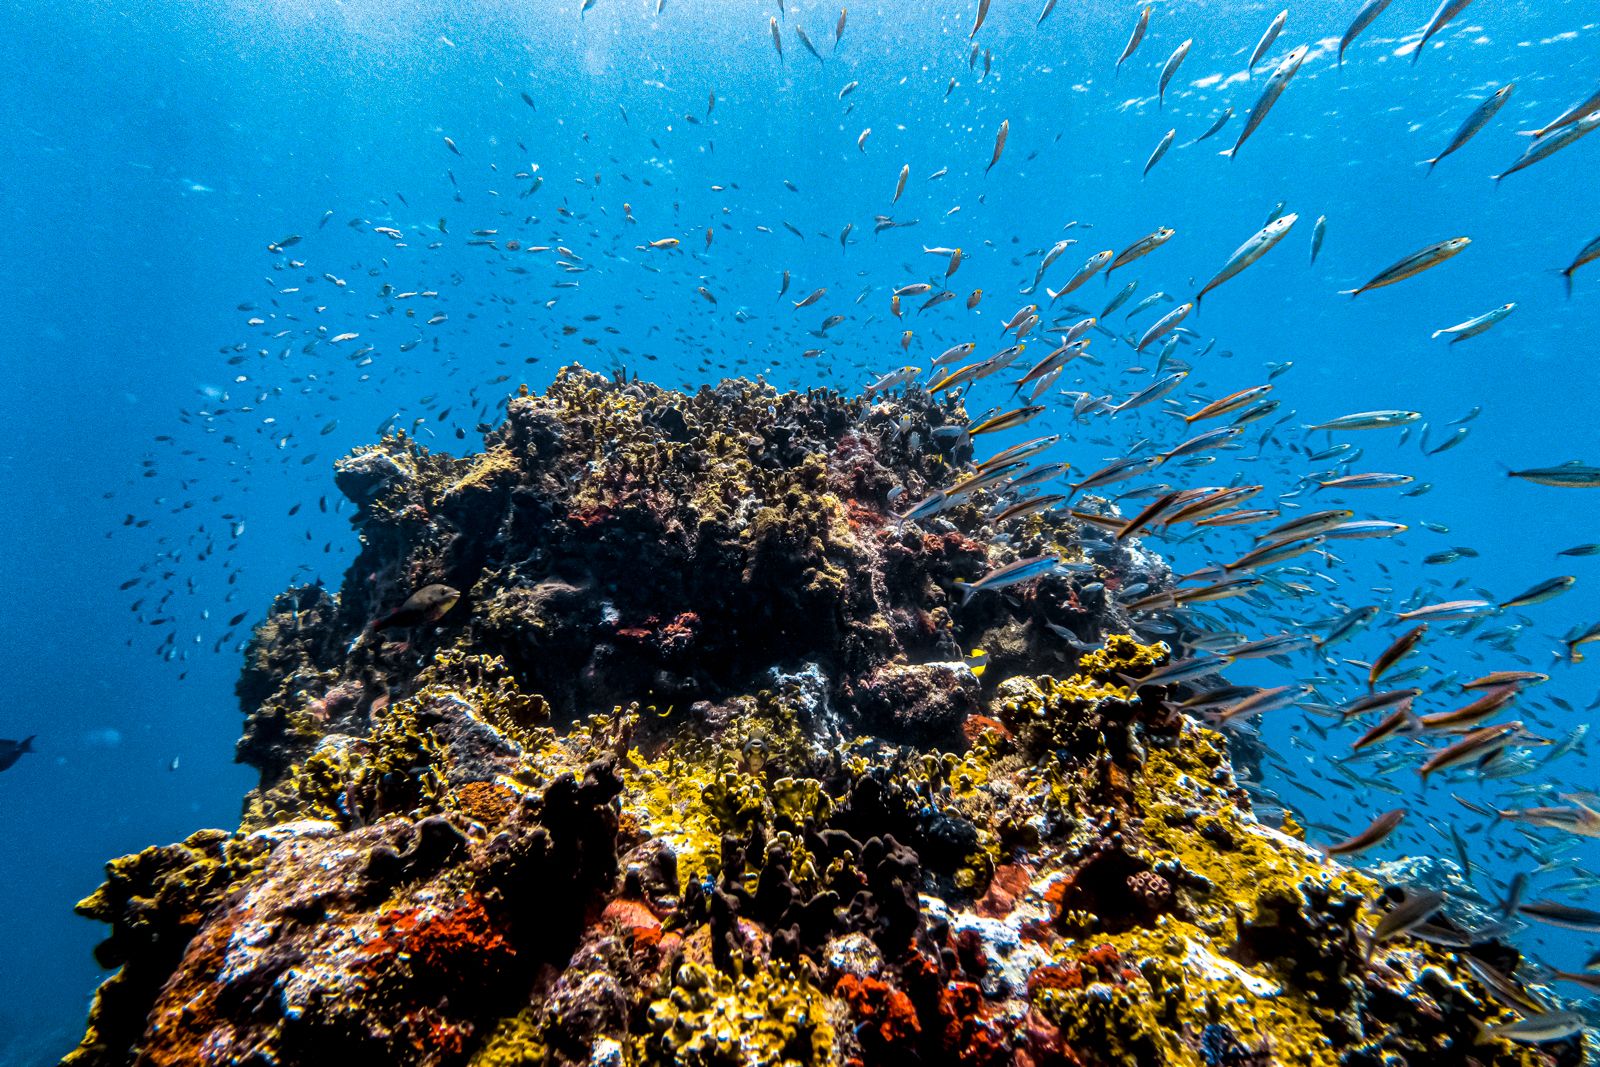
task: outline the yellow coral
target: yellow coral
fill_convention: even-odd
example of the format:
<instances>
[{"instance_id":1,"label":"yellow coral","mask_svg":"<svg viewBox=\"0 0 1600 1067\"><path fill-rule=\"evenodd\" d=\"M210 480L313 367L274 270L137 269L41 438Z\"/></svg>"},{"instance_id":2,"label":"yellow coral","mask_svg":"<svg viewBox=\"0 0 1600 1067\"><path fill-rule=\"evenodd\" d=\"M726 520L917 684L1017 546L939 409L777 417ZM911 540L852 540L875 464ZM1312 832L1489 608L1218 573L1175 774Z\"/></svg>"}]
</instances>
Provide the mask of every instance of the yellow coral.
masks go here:
<instances>
[{"instance_id":1,"label":"yellow coral","mask_svg":"<svg viewBox=\"0 0 1600 1067\"><path fill-rule=\"evenodd\" d=\"M780 965L753 965L750 972L739 978L691 963L680 967L669 995L652 1003L648 1015L653 1034L636 1039L635 1051L640 1063L681 1067L803 1067L836 1062L833 1028L827 1020L828 1000L817 988Z\"/></svg>"},{"instance_id":2,"label":"yellow coral","mask_svg":"<svg viewBox=\"0 0 1600 1067\"><path fill-rule=\"evenodd\" d=\"M528 1007L513 1015L498 1020L490 1030L477 1051L467 1062L467 1067L528 1067L546 1062L548 1049L543 1036L540 1013L536 1007Z\"/></svg>"}]
</instances>

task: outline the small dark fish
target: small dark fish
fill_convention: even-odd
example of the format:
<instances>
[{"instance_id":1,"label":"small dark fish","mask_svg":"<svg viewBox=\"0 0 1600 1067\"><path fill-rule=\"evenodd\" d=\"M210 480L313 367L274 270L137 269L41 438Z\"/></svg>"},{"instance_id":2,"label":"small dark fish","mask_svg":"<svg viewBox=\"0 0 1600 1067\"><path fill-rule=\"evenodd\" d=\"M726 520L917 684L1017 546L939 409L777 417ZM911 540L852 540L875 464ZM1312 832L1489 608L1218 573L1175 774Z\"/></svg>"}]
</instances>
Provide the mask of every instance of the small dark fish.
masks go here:
<instances>
[{"instance_id":1,"label":"small dark fish","mask_svg":"<svg viewBox=\"0 0 1600 1067\"><path fill-rule=\"evenodd\" d=\"M430 624L439 620L455 606L461 595L458 590L443 584L430 584L412 594L399 608L375 621L370 628L375 631Z\"/></svg>"},{"instance_id":2,"label":"small dark fish","mask_svg":"<svg viewBox=\"0 0 1600 1067\"><path fill-rule=\"evenodd\" d=\"M0 739L0 772L5 771L15 764L22 754L33 752L32 743L36 735L31 735L20 741Z\"/></svg>"}]
</instances>

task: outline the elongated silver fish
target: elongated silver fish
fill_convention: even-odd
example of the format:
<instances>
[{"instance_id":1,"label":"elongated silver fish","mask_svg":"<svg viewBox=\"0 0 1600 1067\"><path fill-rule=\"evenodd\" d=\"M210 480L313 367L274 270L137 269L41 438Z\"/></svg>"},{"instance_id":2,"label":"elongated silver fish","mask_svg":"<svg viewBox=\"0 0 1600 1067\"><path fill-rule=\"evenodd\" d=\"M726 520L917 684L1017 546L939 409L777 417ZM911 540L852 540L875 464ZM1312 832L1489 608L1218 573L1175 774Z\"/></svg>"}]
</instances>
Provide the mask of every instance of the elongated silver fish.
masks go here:
<instances>
[{"instance_id":1,"label":"elongated silver fish","mask_svg":"<svg viewBox=\"0 0 1600 1067\"><path fill-rule=\"evenodd\" d=\"M1508 83L1497 90L1488 98L1478 105L1463 123L1445 149L1436 156L1426 161L1430 174L1437 163L1463 146L1485 126L1505 104L1514 88L1515 83Z\"/></svg>"},{"instance_id":2,"label":"elongated silver fish","mask_svg":"<svg viewBox=\"0 0 1600 1067\"><path fill-rule=\"evenodd\" d=\"M1516 471L1506 471L1509 476L1552 487L1575 488L1600 488L1600 467L1586 465L1578 461L1572 461L1559 466L1542 468L1533 468Z\"/></svg>"},{"instance_id":3,"label":"elongated silver fish","mask_svg":"<svg viewBox=\"0 0 1600 1067\"><path fill-rule=\"evenodd\" d=\"M1391 285L1414 276L1443 262L1465 249L1472 241L1466 237L1457 237L1436 243L1404 258L1382 271L1365 284L1355 289L1340 291L1342 295L1350 295L1354 298L1367 291Z\"/></svg>"},{"instance_id":4,"label":"elongated silver fish","mask_svg":"<svg viewBox=\"0 0 1600 1067\"><path fill-rule=\"evenodd\" d=\"M1284 27L1289 12L1286 8L1275 17L1254 49L1247 64L1247 73L1253 73L1253 68L1276 40Z\"/></svg>"},{"instance_id":5,"label":"elongated silver fish","mask_svg":"<svg viewBox=\"0 0 1600 1067\"><path fill-rule=\"evenodd\" d=\"M1418 421L1422 418L1420 412L1397 410L1379 410L1341 416L1326 422L1307 426L1308 430L1355 430L1388 428Z\"/></svg>"},{"instance_id":6,"label":"elongated silver fish","mask_svg":"<svg viewBox=\"0 0 1600 1067\"><path fill-rule=\"evenodd\" d=\"M1445 335L1450 335L1450 345L1480 335L1508 316L1517 306L1513 301L1454 326L1434 331L1431 336L1433 340Z\"/></svg>"},{"instance_id":7,"label":"elongated silver fish","mask_svg":"<svg viewBox=\"0 0 1600 1067\"><path fill-rule=\"evenodd\" d=\"M1600 109L1577 121L1533 142L1519 159L1503 172L1492 177L1497 184L1508 176L1543 160L1574 143L1600 126Z\"/></svg>"},{"instance_id":8,"label":"elongated silver fish","mask_svg":"<svg viewBox=\"0 0 1600 1067\"><path fill-rule=\"evenodd\" d=\"M1554 120L1540 128L1532 131L1519 131L1523 136L1543 137L1557 129L1573 123L1600 108L1600 88L1584 100L1570 107Z\"/></svg>"},{"instance_id":9,"label":"elongated silver fish","mask_svg":"<svg viewBox=\"0 0 1600 1067\"><path fill-rule=\"evenodd\" d=\"M1106 279L1118 268L1146 255L1166 242L1175 234L1175 229L1168 227L1163 227L1141 238L1117 255L1106 270ZM1101 316L1103 320L1113 308L1108 308Z\"/></svg>"},{"instance_id":10,"label":"elongated silver fish","mask_svg":"<svg viewBox=\"0 0 1600 1067\"><path fill-rule=\"evenodd\" d=\"M1136 347L1136 352L1142 352L1149 344L1175 329L1194 307L1193 303L1185 303L1174 309L1151 326L1142 337Z\"/></svg>"},{"instance_id":11,"label":"elongated silver fish","mask_svg":"<svg viewBox=\"0 0 1600 1067\"><path fill-rule=\"evenodd\" d=\"M1129 58L1138 47L1142 40L1148 27L1149 18L1153 6L1148 4L1142 10L1129 40L1115 67L1119 74L1121 65Z\"/></svg>"},{"instance_id":12,"label":"elongated silver fish","mask_svg":"<svg viewBox=\"0 0 1600 1067\"><path fill-rule=\"evenodd\" d=\"M1169 130L1162 138L1150 156L1143 170L1141 177L1145 177L1166 153L1171 146L1175 137L1176 128Z\"/></svg>"},{"instance_id":13,"label":"elongated silver fish","mask_svg":"<svg viewBox=\"0 0 1600 1067\"><path fill-rule=\"evenodd\" d=\"M1471 0L1443 0L1423 31L1412 55L1412 64L1418 61L1427 42L1438 33L1470 4Z\"/></svg>"},{"instance_id":14,"label":"elongated silver fish","mask_svg":"<svg viewBox=\"0 0 1600 1067\"><path fill-rule=\"evenodd\" d=\"M1572 1011L1542 1013L1531 1015L1515 1022L1489 1027L1486 1032L1496 1037L1515 1042L1538 1044L1563 1040L1583 1032L1586 1026L1586 1019L1581 1013Z\"/></svg>"},{"instance_id":15,"label":"elongated silver fish","mask_svg":"<svg viewBox=\"0 0 1600 1067\"><path fill-rule=\"evenodd\" d=\"M1236 157L1239 150L1264 120L1302 64L1308 52L1308 45L1300 45L1291 51L1273 72L1251 112L1235 145L1224 153L1231 159Z\"/></svg>"},{"instance_id":16,"label":"elongated silver fish","mask_svg":"<svg viewBox=\"0 0 1600 1067\"><path fill-rule=\"evenodd\" d=\"M1196 295L1195 302L1198 307L1206 294L1238 274L1261 258L1286 236L1298 219L1298 214L1290 213L1272 221L1245 241L1230 257L1221 269Z\"/></svg>"},{"instance_id":17,"label":"elongated silver fish","mask_svg":"<svg viewBox=\"0 0 1600 1067\"><path fill-rule=\"evenodd\" d=\"M1164 65L1160 74L1158 84L1158 111L1164 106L1164 93L1170 81L1190 51L1193 42L1191 38L1183 41L1174 51Z\"/></svg>"},{"instance_id":18,"label":"elongated silver fish","mask_svg":"<svg viewBox=\"0 0 1600 1067\"><path fill-rule=\"evenodd\" d=\"M1324 239L1327 220L1326 216L1319 216L1313 228L1310 258L1311 265L1315 264L1317 258Z\"/></svg>"},{"instance_id":19,"label":"elongated silver fish","mask_svg":"<svg viewBox=\"0 0 1600 1067\"><path fill-rule=\"evenodd\" d=\"M1220 131L1233 115L1233 109L1230 105L1223 110L1206 131L1189 143L1186 147L1195 145L1207 139Z\"/></svg>"},{"instance_id":20,"label":"elongated silver fish","mask_svg":"<svg viewBox=\"0 0 1600 1067\"><path fill-rule=\"evenodd\" d=\"M1367 0L1359 11L1341 39L1338 50L1338 63L1342 67L1343 56L1349 45L1388 7L1392 0Z\"/></svg>"},{"instance_id":21,"label":"elongated silver fish","mask_svg":"<svg viewBox=\"0 0 1600 1067\"><path fill-rule=\"evenodd\" d=\"M1018 560L1010 564L991 570L976 582L957 584L954 588L960 594L962 606L966 604L972 596L980 592L994 590L1029 581L1052 573L1061 562L1059 557L1047 554Z\"/></svg>"}]
</instances>

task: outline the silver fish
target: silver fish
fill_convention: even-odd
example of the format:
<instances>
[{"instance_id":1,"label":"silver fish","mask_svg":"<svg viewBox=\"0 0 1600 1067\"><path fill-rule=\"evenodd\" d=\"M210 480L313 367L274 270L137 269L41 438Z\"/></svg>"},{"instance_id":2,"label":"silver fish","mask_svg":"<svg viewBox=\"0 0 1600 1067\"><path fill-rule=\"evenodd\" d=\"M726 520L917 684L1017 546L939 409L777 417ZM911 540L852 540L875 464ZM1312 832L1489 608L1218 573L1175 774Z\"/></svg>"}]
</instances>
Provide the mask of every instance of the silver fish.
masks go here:
<instances>
[{"instance_id":1,"label":"silver fish","mask_svg":"<svg viewBox=\"0 0 1600 1067\"><path fill-rule=\"evenodd\" d=\"M1284 26L1289 12L1286 8L1276 16L1253 51L1247 64L1247 73L1253 73L1253 69L1256 64L1276 40Z\"/></svg>"},{"instance_id":2,"label":"silver fish","mask_svg":"<svg viewBox=\"0 0 1600 1067\"><path fill-rule=\"evenodd\" d=\"M1517 306L1513 301L1454 326L1434 331L1430 338L1435 339L1445 335L1450 335L1450 344L1453 345L1461 341L1480 335L1508 316Z\"/></svg>"},{"instance_id":3,"label":"silver fish","mask_svg":"<svg viewBox=\"0 0 1600 1067\"><path fill-rule=\"evenodd\" d=\"M1388 7L1392 0L1368 0L1359 11L1341 39L1338 50L1338 64L1342 66L1343 55L1350 44Z\"/></svg>"},{"instance_id":4,"label":"silver fish","mask_svg":"<svg viewBox=\"0 0 1600 1067\"><path fill-rule=\"evenodd\" d=\"M1152 6L1147 4L1142 10L1129 40L1122 54L1116 64L1116 72L1120 72L1121 65L1130 57L1140 44L1147 30ZM987 0L983 0L986 5Z\"/></svg>"},{"instance_id":5,"label":"silver fish","mask_svg":"<svg viewBox=\"0 0 1600 1067\"><path fill-rule=\"evenodd\" d=\"M1162 68L1158 83L1158 111L1164 106L1164 93L1173 76L1188 54L1193 43L1192 39L1186 39L1175 49Z\"/></svg>"},{"instance_id":6,"label":"silver fish","mask_svg":"<svg viewBox=\"0 0 1600 1067\"><path fill-rule=\"evenodd\" d=\"M1412 55L1413 65L1419 60L1424 47L1430 39L1438 33L1463 10L1470 4L1471 0L1443 0L1423 31Z\"/></svg>"},{"instance_id":7,"label":"silver fish","mask_svg":"<svg viewBox=\"0 0 1600 1067\"><path fill-rule=\"evenodd\" d=\"M1163 137L1150 156L1142 172L1142 177L1147 176L1150 171L1163 157L1171 146L1175 137L1176 128L1169 130Z\"/></svg>"},{"instance_id":8,"label":"silver fish","mask_svg":"<svg viewBox=\"0 0 1600 1067\"><path fill-rule=\"evenodd\" d=\"M1445 149L1436 156L1426 161L1430 174L1437 163L1460 148L1488 124L1507 101L1516 83L1508 83L1497 90L1487 99L1478 105L1463 123Z\"/></svg>"},{"instance_id":9,"label":"silver fish","mask_svg":"<svg viewBox=\"0 0 1600 1067\"><path fill-rule=\"evenodd\" d=\"M1290 213L1270 222L1241 245L1230 257L1221 269L1197 294L1195 301L1197 307L1207 293L1232 278L1262 257L1284 238L1298 219L1298 214Z\"/></svg>"},{"instance_id":10,"label":"silver fish","mask_svg":"<svg viewBox=\"0 0 1600 1067\"><path fill-rule=\"evenodd\" d=\"M1291 51L1269 77L1268 81L1256 103L1234 147L1224 153L1231 159L1235 158L1242 146L1261 124L1298 70L1308 54L1308 45L1300 45Z\"/></svg>"},{"instance_id":11,"label":"silver fish","mask_svg":"<svg viewBox=\"0 0 1600 1067\"><path fill-rule=\"evenodd\" d=\"M1508 176L1543 160L1580 139L1600 127L1600 109L1574 123L1533 142L1519 159L1503 172L1492 177L1497 184Z\"/></svg>"}]
</instances>

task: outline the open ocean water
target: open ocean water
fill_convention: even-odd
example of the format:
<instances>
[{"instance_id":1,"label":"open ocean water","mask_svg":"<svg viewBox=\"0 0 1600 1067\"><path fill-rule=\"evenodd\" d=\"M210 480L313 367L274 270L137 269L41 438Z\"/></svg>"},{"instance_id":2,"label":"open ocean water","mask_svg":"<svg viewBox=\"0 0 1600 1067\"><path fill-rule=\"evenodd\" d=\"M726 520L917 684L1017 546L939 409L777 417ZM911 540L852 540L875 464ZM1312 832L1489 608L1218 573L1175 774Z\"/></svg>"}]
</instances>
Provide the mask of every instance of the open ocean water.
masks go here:
<instances>
[{"instance_id":1,"label":"open ocean water","mask_svg":"<svg viewBox=\"0 0 1600 1067\"><path fill-rule=\"evenodd\" d=\"M1497 183L1539 128L1600 87L1600 9L1586 0L1477 0L1411 56L1436 0L1395 0L1336 62L1355 0L1298 0L1249 76L1244 68L1281 3L1185 0L1150 5L1148 33L1117 70L1142 5L1094 0L994 0L980 29L972 0L853 4L837 41L838 5L742 0L456 3L301 0L7 3L0 44L8 91L0 116L4 520L0 738L36 737L0 783L0 1064L53 1063L81 1034L102 929L72 914L111 856L235 821L251 776L232 762L240 647L274 594L293 580L338 583L355 548L330 475L336 457L396 426L445 451L473 451L506 394L573 361L689 389L733 374L849 392L968 340L991 356L1020 306L1042 305L1014 380L1083 315L1102 317L1091 344L1042 394L1046 413L997 443L1057 432L1078 479L1120 456L1167 448L1230 419L1185 425L1166 413L1267 383L1276 405L1203 466L1170 465L1135 483L1265 485L1251 507L1336 508L1409 526L1396 537L1328 541L1242 598L1206 606L1206 618L1251 637L1316 631L1355 607L1383 609L1369 628L1335 647L1241 667L1244 680L1316 687L1258 725L1271 754L1263 783L1325 842L1394 807L1411 815L1365 862L1419 854L1470 863L1473 888L1492 903L1518 873L1534 873L1528 895L1600 907L1600 851L1584 836L1481 816L1450 797L1508 809L1596 802L1590 727L1600 706L1600 656L1570 657L1562 644L1600 623L1600 555L1557 553L1600 541L1599 492L1506 476L1600 457L1595 339L1600 263L1559 276L1599 234L1600 138L1583 138ZM1514 704L1529 736L1476 774L1417 784L1423 750L1411 739L1344 765L1357 731L1326 710L1367 690L1365 666L1408 626L1391 613L1451 600L1485 601L1480 613L1442 620L1382 685L1422 687L1418 712L1461 706L1460 682L1502 668L1549 673ZM1194 295L1240 245L1282 211L1299 215L1286 237L1140 354L1129 342ZM1262 526L1147 541L1181 573L1236 558ZM1550 967L1581 968L1597 938L1531 922L1512 939ZM1144 258L1049 302L1091 253L1122 249L1164 226L1176 234ZM1355 299L1343 295L1414 252L1457 236L1472 239L1460 256ZM1122 402L1183 364L1193 370L1165 402L1073 417L1078 393ZM1305 60L1235 159L1227 157L1271 75L1299 45ZM1406 427L1331 434L1304 427L1374 409L1420 413ZM1476 106L1514 82L1506 105L1458 151L1428 168ZM1375 472L1412 476L1403 486L1317 490L1314 479ZM1510 316L1458 344L1432 335L1511 302ZM1012 406L998 380L973 387L968 411ZM1546 600L1499 606L1561 575L1577 580ZM890 291L920 281L934 286L893 315ZM1162 65L1192 39L1158 105ZM1046 252L1071 243L1027 294ZM1130 281L1135 294L1107 317L1102 309ZM1172 148L1141 176L1168 130ZM1219 132L1192 145L1231 106Z\"/></svg>"}]
</instances>

